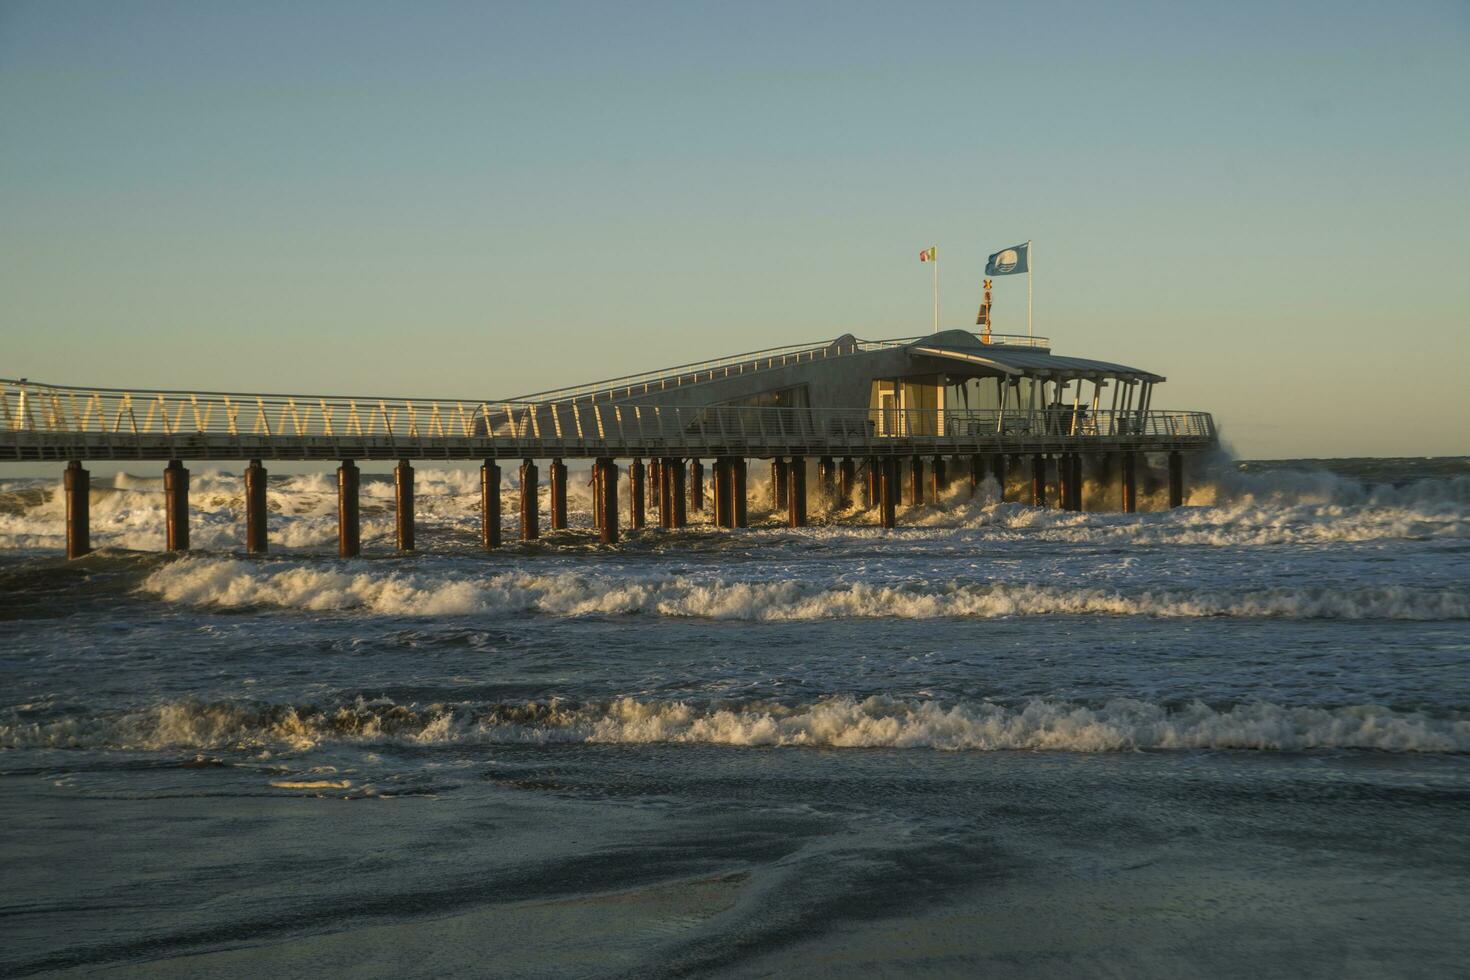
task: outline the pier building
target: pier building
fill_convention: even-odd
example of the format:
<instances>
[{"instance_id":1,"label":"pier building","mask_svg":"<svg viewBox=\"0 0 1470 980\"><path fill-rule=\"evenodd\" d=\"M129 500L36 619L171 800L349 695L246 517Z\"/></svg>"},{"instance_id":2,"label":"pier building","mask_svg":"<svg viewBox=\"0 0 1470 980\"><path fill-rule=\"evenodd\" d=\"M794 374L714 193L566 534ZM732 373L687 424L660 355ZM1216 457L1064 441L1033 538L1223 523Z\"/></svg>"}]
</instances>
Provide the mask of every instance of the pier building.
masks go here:
<instances>
[{"instance_id":1,"label":"pier building","mask_svg":"<svg viewBox=\"0 0 1470 980\"><path fill-rule=\"evenodd\" d=\"M1048 339L947 330L922 337L867 341L848 334L831 341L759 351L581 386L491 400L100 389L0 379L0 460L63 462L69 556L89 551L88 460L165 461L166 548L188 550L188 473L184 460L245 461L246 547L252 554L266 551L265 460L338 460L340 553L360 553L358 460L394 460L398 548L414 549L413 460L481 460L483 546L501 546L501 465L518 462L520 537L528 541L540 536L540 465L548 465L551 529L566 528L567 459L591 459L595 492L594 519L604 543L619 540L621 459L629 462L628 523L640 531L654 508L662 528L680 528L706 507L704 462L711 461L714 525L724 528L746 527L750 460L770 461L773 505L796 527L805 524L813 491L845 508L876 508L881 526L894 527L899 504L932 502L957 479L974 488L992 476L1005 493L1018 469L1021 502L1081 510L1084 463L1116 480L1118 508L1128 513L1137 506L1140 460L1164 459L1171 507L1183 503L1185 457L1214 449L1218 435L1208 412L1155 409L1154 392L1164 377L1139 367L1056 354Z\"/></svg>"}]
</instances>

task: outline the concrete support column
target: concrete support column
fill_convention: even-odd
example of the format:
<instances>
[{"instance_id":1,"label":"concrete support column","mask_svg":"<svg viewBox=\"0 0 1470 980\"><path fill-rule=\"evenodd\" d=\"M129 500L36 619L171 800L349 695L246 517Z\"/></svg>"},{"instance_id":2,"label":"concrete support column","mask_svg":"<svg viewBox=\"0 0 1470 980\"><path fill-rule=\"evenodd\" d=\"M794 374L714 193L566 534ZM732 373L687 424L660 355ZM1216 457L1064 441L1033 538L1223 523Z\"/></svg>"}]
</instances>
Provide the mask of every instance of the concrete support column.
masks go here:
<instances>
[{"instance_id":1,"label":"concrete support column","mask_svg":"<svg viewBox=\"0 0 1470 980\"><path fill-rule=\"evenodd\" d=\"M1173 451L1168 454L1169 504L1171 509L1183 506L1184 496L1184 473L1182 452Z\"/></svg>"},{"instance_id":2,"label":"concrete support column","mask_svg":"<svg viewBox=\"0 0 1470 980\"><path fill-rule=\"evenodd\" d=\"M485 550L490 550L500 547L502 543L501 514L501 470L497 463L488 460L481 466L481 489L482 545Z\"/></svg>"},{"instance_id":3,"label":"concrete support column","mask_svg":"<svg viewBox=\"0 0 1470 980\"><path fill-rule=\"evenodd\" d=\"M535 540L539 538L539 478L538 469L533 460L525 459L520 468L520 517L521 537L523 541Z\"/></svg>"},{"instance_id":4,"label":"concrete support column","mask_svg":"<svg viewBox=\"0 0 1470 980\"><path fill-rule=\"evenodd\" d=\"M946 471L946 460L941 456L936 456L931 460L930 481L930 496L932 501L937 504L941 501L943 493L947 486Z\"/></svg>"},{"instance_id":5,"label":"concrete support column","mask_svg":"<svg viewBox=\"0 0 1470 980\"><path fill-rule=\"evenodd\" d=\"M1120 464L1121 478L1121 508L1123 513L1131 514L1137 511L1136 463L1137 453L1130 451L1126 451L1121 454Z\"/></svg>"},{"instance_id":6,"label":"concrete support column","mask_svg":"<svg viewBox=\"0 0 1470 980\"><path fill-rule=\"evenodd\" d=\"M642 460L635 457L631 462L629 471L630 489L630 525L633 530L643 530L646 524L645 503L645 469Z\"/></svg>"},{"instance_id":7,"label":"concrete support column","mask_svg":"<svg viewBox=\"0 0 1470 980\"><path fill-rule=\"evenodd\" d=\"M747 460L743 457L735 457L733 461L733 503L735 526L741 528L748 527Z\"/></svg>"},{"instance_id":8,"label":"concrete support column","mask_svg":"<svg viewBox=\"0 0 1470 980\"><path fill-rule=\"evenodd\" d=\"M553 459L550 464L549 477L550 503L550 521L552 530L565 530L568 525L567 511L567 468L561 459Z\"/></svg>"},{"instance_id":9,"label":"concrete support column","mask_svg":"<svg viewBox=\"0 0 1470 980\"><path fill-rule=\"evenodd\" d=\"M189 472L178 459L171 459L164 470L164 484L166 531L166 549L171 552L181 552L189 550Z\"/></svg>"},{"instance_id":10,"label":"concrete support column","mask_svg":"<svg viewBox=\"0 0 1470 980\"><path fill-rule=\"evenodd\" d=\"M267 520L267 472L259 459L252 459L244 472L244 499L246 515L246 549L248 554L265 554L268 549Z\"/></svg>"},{"instance_id":11,"label":"concrete support column","mask_svg":"<svg viewBox=\"0 0 1470 980\"><path fill-rule=\"evenodd\" d=\"M836 504L840 508L845 509L852 507L856 470L855 461L850 457L844 457L839 464L838 471Z\"/></svg>"},{"instance_id":12,"label":"concrete support column","mask_svg":"<svg viewBox=\"0 0 1470 980\"><path fill-rule=\"evenodd\" d=\"M1083 476L1082 457L1080 453L1071 453L1070 458L1070 482L1072 490L1072 511L1083 511Z\"/></svg>"},{"instance_id":13,"label":"concrete support column","mask_svg":"<svg viewBox=\"0 0 1470 980\"><path fill-rule=\"evenodd\" d=\"M360 470L352 460L343 460L337 472L339 497L339 556L345 558L355 558L361 554L360 525Z\"/></svg>"},{"instance_id":14,"label":"concrete support column","mask_svg":"<svg viewBox=\"0 0 1470 980\"><path fill-rule=\"evenodd\" d=\"M1043 454L1038 453L1031 456L1031 502L1032 506L1045 508L1046 504L1046 471L1047 467L1046 458Z\"/></svg>"},{"instance_id":15,"label":"concrete support column","mask_svg":"<svg viewBox=\"0 0 1470 980\"><path fill-rule=\"evenodd\" d=\"M991 456L991 474L996 481L998 488L998 500L1003 502L1006 498L1007 474L1007 459L1004 453L997 452Z\"/></svg>"},{"instance_id":16,"label":"concrete support column","mask_svg":"<svg viewBox=\"0 0 1470 980\"><path fill-rule=\"evenodd\" d=\"M1061 454L1056 457L1057 477L1057 505L1060 510L1072 510L1072 480L1069 454Z\"/></svg>"},{"instance_id":17,"label":"concrete support column","mask_svg":"<svg viewBox=\"0 0 1470 980\"><path fill-rule=\"evenodd\" d=\"M657 457L651 457L648 466L648 504L652 509L661 510L661 460Z\"/></svg>"},{"instance_id":18,"label":"concrete support column","mask_svg":"<svg viewBox=\"0 0 1470 980\"><path fill-rule=\"evenodd\" d=\"M788 465L784 457L774 457L771 464L771 506L773 511L778 511L788 506Z\"/></svg>"},{"instance_id":19,"label":"concrete support column","mask_svg":"<svg viewBox=\"0 0 1470 980\"><path fill-rule=\"evenodd\" d=\"M713 463L713 487L715 499L715 525L722 528L730 528L734 526L732 485L733 481L731 461L729 457L717 457Z\"/></svg>"},{"instance_id":20,"label":"concrete support column","mask_svg":"<svg viewBox=\"0 0 1470 980\"><path fill-rule=\"evenodd\" d=\"M921 506L924 502L924 465L922 457L915 456L910 459L909 471L908 490L909 501L912 506Z\"/></svg>"},{"instance_id":21,"label":"concrete support column","mask_svg":"<svg viewBox=\"0 0 1470 980\"><path fill-rule=\"evenodd\" d=\"M601 487L601 472L594 460L590 470L589 486L591 487L591 510L594 529L600 532L603 522Z\"/></svg>"},{"instance_id":22,"label":"concrete support column","mask_svg":"<svg viewBox=\"0 0 1470 980\"><path fill-rule=\"evenodd\" d=\"M68 559L80 558L90 552L90 476L88 471L82 467L80 461L71 460L64 471L63 486L66 509L66 549Z\"/></svg>"},{"instance_id":23,"label":"concrete support column","mask_svg":"<svg viewBox=\"0 0 1470 980\"><path fill-rule=\"evenodd\" d=\"M686 469L683 458L670 458L664 470L664 479L671 485L669 493L670 507L672 513L671 528L681 529L687 526L687 508Z\"/></svg>"},{"instance_id":24,"label":"concrete support column","mask_svg":"<svg viewBox=\"0 0 1470 980\"><path fill-rule=\"evenodd\" d=\"M896 506L899 493L898 460L894 457L885 457L880 464L878 482L878 503L881 527L892 529L896 524Z\"/></svg>"},{"instance_id":25,"label":"concrete support column","mask_svg":"<svg viewBox=\"0 0 1470 980\"><path fill-rule=\"evenodd\" d=\"M593 465L597 475L596 484L596 492L598 496L598 509L601 514L600 539L603 544L616 544L619 538L619 522L617 498L619 471L615 461L610 458L598 458Z\"/></svg>"},{"instance_id":26,"label":"concrete support column","mask_svg":"<svg viewBox=\"0 0 1470 980\"><path fill-rule=\"evenodd\" d=\"M689 490L689 506L691 511L695 513L701 513L705 510L704 479L704 468L700 459L690 459L688 466Z\"/></svg>"},{"instance_id":27,"label":"concrete support column","mask_svg":"<svg viewBox=\"0 0 1470 980\"><path fill-rule=\"evenodd\" d=\"M823 456L818 459L817 467L818 487L820 493L831 501L836 501L836 490L835 485L836 479L835 464L832 456Z\"/></svg>"},{"instance_id":28,"label":"concrete support column","mask_svg":"<svg viewBox=\"0 0 1470 980\"><path fill-rule=\"evenodd\" d=\"M795 528L804 527L807 521L806 460L801 456L792 456L788 469L788 526Z\"/></svg>"},{"instance_id":29,"label":"concrete support column","mask_svg":"<svg viewBox=\"0 0 1470 980\"><path fill-rule=\"evenodd\" d=\"M413 551L415 546L414 471L408 460L399 460L394 472L396 515L396 536L397 546L400 551Z\"/></svg>"}]
</instances>

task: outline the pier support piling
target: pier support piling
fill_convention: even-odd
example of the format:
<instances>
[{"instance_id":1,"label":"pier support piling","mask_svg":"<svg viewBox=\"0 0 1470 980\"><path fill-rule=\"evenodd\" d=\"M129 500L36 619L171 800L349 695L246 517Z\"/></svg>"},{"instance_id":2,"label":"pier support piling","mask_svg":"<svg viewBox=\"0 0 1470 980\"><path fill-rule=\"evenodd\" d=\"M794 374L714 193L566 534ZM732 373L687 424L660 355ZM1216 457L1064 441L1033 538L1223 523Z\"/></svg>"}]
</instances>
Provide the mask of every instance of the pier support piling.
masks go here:
<instances>
[{"instance_id":1,"label":"pier support piling","mask_svg":"<svg viewBox=\"0 0 1470 980\"><path fill-rule=\"evenodd\" d=\"M1070 510L1078 512L1083 511L1083 477L1082 454L1072 452L1069 456L1069 484L1071 488L1071 503Z\"/></svg>"},{"instance_id":2,"label":"pier support piling","mask_svg":"<svg viewBox=\"0 0 1470 980\"><path fill-rule=\"evenodd\" d=\"M1125 451L1120 454L1121 509L1123 513L1131 514L1136 512L1137 504L1136 464L1137 454L1131 451Z\"/></svg>"},{"instance_id":3,"label":"pier support piling","mask_svg":"<svg viewBox=\"0 0 1470 980\"><path fill-rule=\"evenodd\" d=\"M605 544L617 544L619 537L619 521L617 495L619 471L614 459L605 457L595 460L594 467L596 474L595 484L601 518L599 530L601 542Z\"/></svg>"},{"instance_id":4,"label":"pier support piling","mask_svg":"<svg viewBox=\"0 0 1470 980\"><path fill-rule=\"evenodd\" d=\"M739 528L748 528L747 460L743 457L735 457L733 464L733 505L735 526Z\"/></svg>"},{"instance_id":5,"label":"pier support piling","mask_svg":"<svg viewBox=\"0 0 1470 980\"><path fill-rule=\"evenodd\" d=\"M629 471L630 489L630 527L634 530L643 530L646 525L645 500L645 468L641 458L634 458L631 462Z\"/></svg>"},{"instance_id":6,"label":"pier support piling","mask_svg":"<svg viewBox=\"0 0 1470 980\"><path fill-rule=\"evenodd\" d=\"M788 465L785 457L774 457L771 464L771 509L778 512L788 506Z\"/></svg>"},{"instance_id":7,"label":"pier support piling","mask_svg":"<svg viewBox=\"0 0 1470 980\"><path fill-rule=\"evenodd\" d=\"M1172 451L1168 454L1169 504L1170 509L1183 507L1184 495L1184 485L1183 454L1177 451Z\"/></svg>"},{"instance_id":8,"label":"pier support piling","mask_svg":"<svg viewBox=\"0 0 1470 980\"><path fill-rule=\"evenodd\" d=\"M866 461L865 468L865 478L863 482L863 509L868 510L879 505L881 493L881 465L878 457L869 456Z\"/></svg>"},{"instance_id":9,"label":"pier support piling","mask_svg":"<svg viewBox=\"0 0 1470 980\"><path fill-rule=\"evenodd\" d=\"M834 458L830 456L821 456L818 460L817 467L818 491L829 501L836 501L836 479Z\"/></svg>"},{"instance_id":10,"label":"pier support piling","mask_svg":"<svg viewBox=\"0 0 1470 980\"><path fill-rule=\"evenodd\" d=\"M944 491L947 487L946 470L946 459L941 456L935 456L931 462L930 477L931 485L930 496L932 501L937 504L941 501Z\"/></svg>"},{"instance_id":11,"label":"pier support piling","mask_svg":"<svg viewBox=\"0 0 1470 980\"><path fill-rule=\"evenodd\" d=\"M500 547L502 543L501 512L501 469L497 463L488 460L481 466L481 514L482 522L481 535L482 547L486 550L492 550Z\"/></svg>"},{"instance_id":12,"label":"pier support piling","mask_svg":"<svg viewBox=\"0 0 1470 980\"><path fill-rule=\"evenodd\" d=\"M984 479L986 469L984 457L978 454L972 454L970 457L969 476L970 493L973 498L976 494Z\"/></svg>"},{"instance_id":13,"label":"pier support piling","mask_svg":"<svg viewBox=\"0 0 1470 980\"><path fill-rule=\"evenodd\" d=\"M394 472L396 516L396 542L400 552L414 551L415 547L415 524L414 469L407 459L399 460Z\"/></svg>"},{"instance_id":14,"label":"pier support piling","mask_svg":"<svg viewBox=\"0 0 1470 980\"><path fill-rule=\"evenodd\" d=\"M520 468L520 518L521 540L526 541L539 539L539 478L538 469L533 460L525 459Z\"/></svg>"},{"instance_id":15,"label":"pier support piling","mask_svg":"<svg viewBox=\"0 0 1470 980\"><path fill-rule=\"evenodd\" d=\"M567 486L567 468L560 458L551 460L549 472L550 510L550 522L552 530L564 530L568 527Z\"/></svg>"},{"instance_id":16,"label":"pier support piling","mask_svg":"<svg viewBox=\"0 0 1470 980\"><path fill-rule=\"evenodd\" d=\"M265 554L268 550L267 515L267 472L259 459L251 459L244 472L244 499L246 514L246 550L248 554Z\"/></svg>"},{"instance_id":17,"label":"pier support piling","mask_svg":"<svg viewBox=\"0 0 1470 980\"><path fill-rule=\"evenodd\" d=\"M689 461L688 468L689 490L689 506L691 511L695 513L701 513L705 510L704 477L704 469L702 461L696 458Z\"/></svg>"},{"instance_id":18,"label":"pier support piling","mask_svg":"<svg viewBox=\"0 0 1470 980\"><path fill-rule=\"evenodd\" d=\"M841 461L838 468L836 505L841 509L846 509L852 507L856 470L855 461L850 457L845 457Z\"/></svg>"},{"instance_id":19,"label":"pier support piling","mask_svg":"<svg viewBox=\"0 0 1470 980\"><path fill-rule=\"evenodd\" d=\"M166 549L171 552L184 552L189 550L189 472L178 459L171 459L164 470L164 485L166 528Z\"/></svg>"},{"instance_id":20,"label":"pier support piling","mask_svg":"<svg viewBox=\"0 0 1470 980\"><path fill-rule=\"evenodd\" d=\"M1031 456L1031 506L1042 508L1046 507L1046 456L1038 453Z\"/></svg>"},{"instance_id":21,"label":"pier support piling","mask_svg":"<svg viewBox=\"0 0 1470 980\"><path fill-rule=\"evenodd\" d=\"M908 494L910 506L921 506L924 502L924 463L922 457L916 456L911 458L909 467Z\"/></svg>"},{"instance_id":22,"label":"pier support piling","mask_svg":"<svg viewBox=\"0 0 1470 980\"><path fill-rule=\"evenodd\" d=\"M648 506L656 510L662 510L661 503L661 460L657 457L651 457L648 466ZM659 523L662 525L662 516Z\"/></svg>"},{"instance_id":23,"label":"pier support piling","mask_svg":"<svg viewBox=\"0 0 1470 980\"><path fill-rule=\"evenodd\" d=\"M899 489L898 461L896 457L884 457L879 467L878 489L879 523L884 528L890 529L896 526L896 506Z\"/></svg>"},{"instance_id":24,"label":"pier support piling","mask_svg":"<svg viewBox=\"0 0 1470 980\"><path fill-rule=\"evenodd\" d=\"M803 456L793 456L790 460L788 471L788 523L791 528L805 527L807 521L806 462Z\"/></svg>"},{"instance_id":25,"label":"pier support piling","mask_svg":"<svg viewBox=\"0 0 1470 980\"><path fill-rule=\"evenodd\" d=\"M66 511L66 551L68 559L76 559L90 553L90 475L78 460L71 460L64 471L63 485Z\"/></svg>"},{"instance_id":26,"label":"pier support piling","mask_svg":"<svg viewBox=\"0 0 1470 980\"><path fill-rule=\"evenodd\" d=\"M715 525L722 528L734 528L733 487L733 460L729 457L717 457L713 464L713 487L715 499Z\"/></svg>"},{"instance_id":27,"label":"pier support piling","mask_svg":"<svg viewBox=\"0 0 1470 980\"><path fill-rule=\"evenodd\" d=\"M1004 502L1006 498L1007 480L1007 459L1004 453L997 452L991 455L990 459L991 465L991 474L997 483L998 491L997 502Z\"/></svg>"},{"instance_id":28,"label":"pier support piling","mask_svg":"<svg viewBox=\"0 0 1470 980\"><path fill-rule=\"evenodd\" d=\"M682 529L686 527L688 518L686 479L687 470L683 458L670 458L667 462L664 472L665 479L672 485L669 493L672 516L670 525L674 529Z\"/></svg>"},{"instance_id":29,"label":"pier support piling","mask_svg":"<svg viewBox=\"0 0 1470 980\"><path fill-rule=\"evenodd\" d=\"M339 499L339 556L343 558L357 558L361 552L360 509L360 471L352 459L342 461L337 472Z\"/></svg>"}]
</instances>

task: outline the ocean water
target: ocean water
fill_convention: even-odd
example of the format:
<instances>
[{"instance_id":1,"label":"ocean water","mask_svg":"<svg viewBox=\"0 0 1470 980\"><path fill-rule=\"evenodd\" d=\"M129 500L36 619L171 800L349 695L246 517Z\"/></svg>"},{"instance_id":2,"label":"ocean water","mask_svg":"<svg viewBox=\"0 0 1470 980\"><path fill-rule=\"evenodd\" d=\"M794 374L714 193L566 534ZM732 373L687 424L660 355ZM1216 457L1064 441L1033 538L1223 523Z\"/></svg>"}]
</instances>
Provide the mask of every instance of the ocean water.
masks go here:
<instances>
[{"instance_id":1,"label":"ocean water","mask_svg":"<svg viewBox=\"0 0 1470 980\"><path fill-rule=\"evenodd\" d=\"M491 976L877 975L1379 977L1464 975L1470 940L1470 459L1217 462L1192 477L1188 507L1167 513L1154 486L1136 515L1038 510L955 486L940 505L904 510L896 532L814 505L814 527L790 531L765 514L766 488L753 480L751 530L650 531L603 549L590 534L586 480L573 480L573 530L488 555L477 551L477 473L419 468L419 555L392 556L391 483L377 476L364 484L364 559L337 560L332 474L271 478L271 556L245 558L239 475L194 466L192 555L164 556L159 475L93 477L93 556L64 562L57 479L0 480L0 974ZM1089 506L1107 505L1112 488L1088 486Z\"/></svg>"}]
</instances>

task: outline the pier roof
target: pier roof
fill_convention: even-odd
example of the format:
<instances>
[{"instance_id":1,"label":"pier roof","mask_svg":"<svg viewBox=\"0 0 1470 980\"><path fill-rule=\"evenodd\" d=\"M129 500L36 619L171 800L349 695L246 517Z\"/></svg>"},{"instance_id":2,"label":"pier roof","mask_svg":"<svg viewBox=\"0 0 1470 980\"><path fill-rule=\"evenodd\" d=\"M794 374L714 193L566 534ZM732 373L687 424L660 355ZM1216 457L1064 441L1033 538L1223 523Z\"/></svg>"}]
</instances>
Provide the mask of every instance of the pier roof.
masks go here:
<instances>
[{"instance_id":1,"label":"pier roof","mask_svg":"<svg viewBox=\"0 0 1470 980\"><path fill-rule=\"evenodd\" d=\"M1126 381L1164 382L1164 377L1145 370L1111 362L1052 354L1048 349L1005 344L985 344L974 334L961 330L950 330L919 339L908 346L911 353L979 366L1008 375L1067 379L1076 378L1114 378Z\"/></svg>"}]
</instances>

